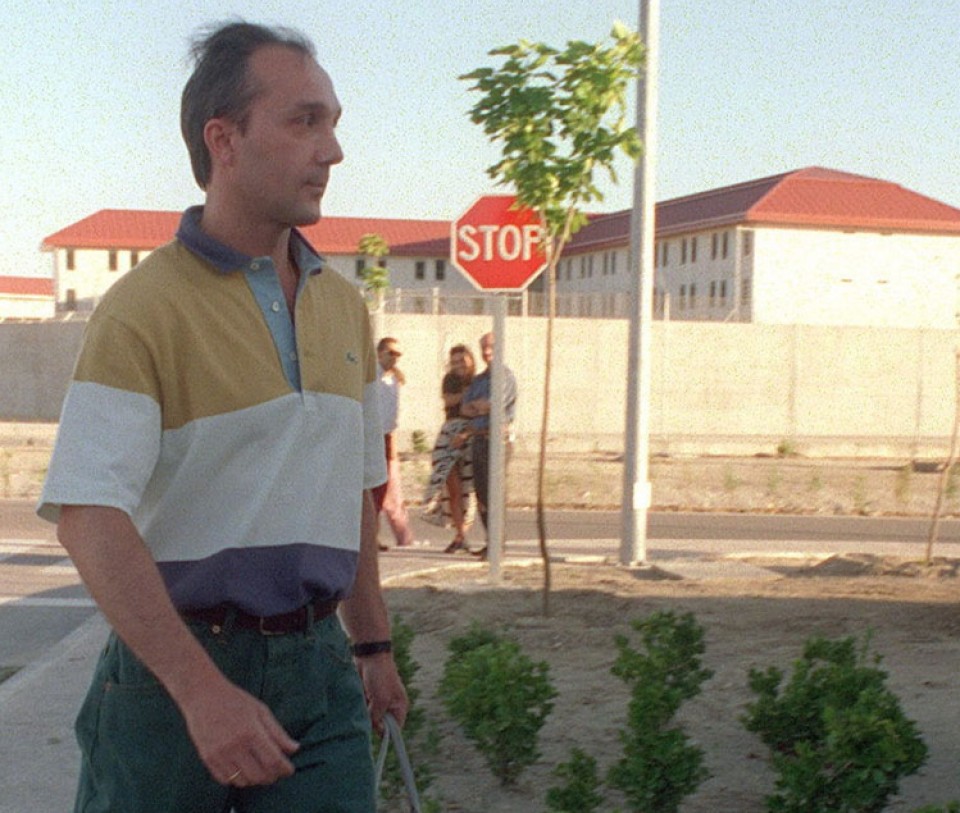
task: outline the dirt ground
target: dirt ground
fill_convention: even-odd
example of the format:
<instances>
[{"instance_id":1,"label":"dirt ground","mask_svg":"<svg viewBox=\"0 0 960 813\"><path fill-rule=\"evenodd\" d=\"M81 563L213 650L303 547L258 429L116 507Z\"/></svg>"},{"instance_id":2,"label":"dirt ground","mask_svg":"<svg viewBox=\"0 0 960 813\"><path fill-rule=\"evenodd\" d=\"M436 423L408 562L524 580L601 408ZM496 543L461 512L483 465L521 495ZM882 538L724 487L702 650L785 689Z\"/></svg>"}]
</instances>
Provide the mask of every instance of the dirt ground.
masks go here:
<instances>
[{"instance_id":1,"label":"dirt ground","mask_svg":"<svg viewBox=\"0 0 960 813\"><path fill-rule=\"evenodd\" d=\"M746 681L749 668L776 665L788 672L809 636L872 636L872 651L883 656L882 666L907 715L916 722L931 754L924 769L901 783L901 794L887 809L902 812L960 797L960 705L957 701L960 658L960 591L956 561L942 561L929 571L902 563L848 556L809 567L786 562L752 562L771 568L778 577L770 580L672 580L658 573L599 566L555 566L552 616L543 617L539 589L543 577L539 567L505 568L502 584L493 588L479 565L411 577L389 584L389 607L416 630L412 653L421 668L416 680L421 703L441 735L440 752L433 764L437 777L429 794L441 801L443 810L465 813L508 813L545 810L545 791L557 782L550 773L577 746L594 756L604 771L621 755L617 731L624 726L628 698L625 686L609 672L615 657L614 634L630 634L630 621L660 609L693 613L706 632L705 666L715 671L700 696L684 706L680 717L689 736L704 749L711 778L682 806L686 813L748 813L765 810L763 798L773 790L774 775L767 766L765 746L738 721L752 697ZM452 638L466 631L474 621L511 635L532 659L546 661L559 695L541 737L542 759L522 776L517 788L502 789L460 730L445 715L435 693ZM612 795L607 812L623 801Z\"/></svg>"}]
</instances>

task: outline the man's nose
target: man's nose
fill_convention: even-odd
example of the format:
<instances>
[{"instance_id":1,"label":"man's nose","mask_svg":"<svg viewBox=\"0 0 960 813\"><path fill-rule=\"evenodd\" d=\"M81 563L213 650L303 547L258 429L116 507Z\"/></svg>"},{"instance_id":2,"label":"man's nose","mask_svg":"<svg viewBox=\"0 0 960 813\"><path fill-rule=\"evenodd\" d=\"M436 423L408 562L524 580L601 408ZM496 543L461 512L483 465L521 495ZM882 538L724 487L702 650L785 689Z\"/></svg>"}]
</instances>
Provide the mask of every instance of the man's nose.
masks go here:
<instances>
[{"instance_id":1,"label":"man's nose","mask_svg":"<svg viewBox=\"0 0 960 813\"><path fill-rule=\"evenodd\" d=\"M344 158L343 151L335 133L331 132L323 138L318 146L318 162L327 165L333 165L341 163Z\"/></svg>"}]
</instances>

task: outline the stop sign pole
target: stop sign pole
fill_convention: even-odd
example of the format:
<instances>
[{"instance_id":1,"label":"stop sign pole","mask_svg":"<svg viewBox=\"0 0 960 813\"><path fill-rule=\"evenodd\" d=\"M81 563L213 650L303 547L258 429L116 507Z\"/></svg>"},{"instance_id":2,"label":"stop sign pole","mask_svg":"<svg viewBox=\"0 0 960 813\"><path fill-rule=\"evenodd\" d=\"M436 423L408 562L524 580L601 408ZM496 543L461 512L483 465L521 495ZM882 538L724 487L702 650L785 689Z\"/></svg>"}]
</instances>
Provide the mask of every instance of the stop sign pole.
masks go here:
<instances>
[{"instance_id":1,"label":"stop sign pole","mask_svg":"<svg viewBox=\"0 0 960 813\"><path fill-rule=\"evenodd\" d=\"M517 208L515 195L490 195L479 198L452 224L451 245L451 261L479 290L494 293L494 355L491 367L490 445L488 507L488 558L491 580L500 579L505 525L505 461L504 430L506 423L504 404L507 292L522 292L546 264L541 245L543 231L538 218L532 210Z\"/></svg>"}]
</instances>

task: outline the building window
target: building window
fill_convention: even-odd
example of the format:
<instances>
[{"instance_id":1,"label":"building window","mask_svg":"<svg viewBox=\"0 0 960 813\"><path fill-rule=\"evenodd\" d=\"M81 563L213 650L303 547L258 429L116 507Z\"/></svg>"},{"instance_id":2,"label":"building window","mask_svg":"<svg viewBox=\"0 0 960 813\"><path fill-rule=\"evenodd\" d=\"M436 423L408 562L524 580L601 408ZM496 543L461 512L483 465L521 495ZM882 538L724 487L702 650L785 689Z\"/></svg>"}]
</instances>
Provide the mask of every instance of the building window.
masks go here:
<instances>
[{"instance_id":1,"label":"building window","mask_svg":"<svg viewBox=\"0 0 960 813\"><path fill-rule=\"evenodd\" d=\"M716 260L718 253L718 233L714 232L711 236L711 259Z\"/></svg>"},{"instance_id":2,"label":"building window","mask_svg":"<svg viewBox=\"0 0 960 813\"><path fill-rule=\"evenodd\" d=\"M709 287L709 307L715 307L716 301L716 282L711 280Z\"/></svg>"},{"instance_id":3,"label":"building window","mask_svg":"<svg viewBox=\"0 0 960 813\"><path fill-rule=\"evenodd\" d=\"M743 252L744 256L750 256L752 252L752 232L746 230L743 234Z\"/></svg>"},{"instance_id":4,"label":"building window","mask_svg":"<svg viewBox=\"0 0 960 813\"><path fill-rule=\"evenodd\" d=\"M687 239L683 238L681 241L681 253L680 264L684 266L687 262Z\"/></svg>"},{"instance_id":5,"label":"building window","mask_svg":"<svg viewBox=\"0 0 960 813\"><path fill-rule=\"evenodd\" d=\"M669 243L665 241L663 244L663 249L662 266L665 267L669 264Z\"/></svg>"},{"instance_id":6,"label":"building window","mask_svg":"<svg viewBox=\"0 0 960 813\"><path fill-rule=\"evenodd\" d=\"M681 285L679 291L679 296L678 309L682 311L686 306L686 285Z\"/></svg>"},{"instance_id":7,"label":"building window","mask_svg":"<svg viewBox=\"0 0 960 813\"><path fill-rule=\"evenodd\" d=\"M584 278L586 275L586 255L582 255L580 261L580 278Z\"/></svg>"},{"instance_id":8,"label":"building window","mask_svg":"<svg viewBox=\"0 0 960 813\"><path fill-rule=\"evenodd\" d=\"M76 293L75 289L67 289L66 292L65 306L67 310L75 311L77 307L76 298Z\"/></svg>"},{"instance_id":9,"label":"building window","mask_svg":"<svg viewBox=\"0 0 960 813\"><path fill-rule=\"evenodd\" d=\"M741 304L746 305L750 303L752 294L751 290L752 284L751 286L752 281L750 277L746 277L742 280L741 287Z\"/></svg>"},{"instance_id":10,"label":"building window","mask_svg":"<svg viewBox=\"0 0 960 813\"><path fill-rule=\"evenodd\" d=\"M609 252L604 252L602 259L602 275L607 277L609 270Z\"/></svg>"},{"instance_id":11,"label":"building window","mask_svg":"<svg viewBox=\"0 0 960 813\"><path fill-rule=\"evenodd\" d=\"M426 265L425 261L419 260L415 262L415 280L425 280L425 269Z\"/></svg>"},{"instance_id":12,"label":"building window","mask_svg":"<svg viewBox=\"0 0 960 813\"><path fill-rule=\"evenodd\" d=\"M445 260L441 259L435 260L435 281L443 281L445 278Z\"/></svg>"},{"instance_id":13,"label":"building window","mask_svg":"<svg viewBox=\"0 0 960 813\"><path fill-rule=\"evenodd\" d=\"M691 237L691 246L690 250L691 254L690 259L691 263L697 263L697 249L698 237Z\"/></svg>"},{"instance_id":14,"label":"building window","mask_svg":"<svg viewBox=\"0 0 960 813\"><path fill-rule=\"evenodd\" d=\"M135 266L139 263L139 252L136 250L131 250L130 255L130 266L131 268Z\"/></svg>"},{"instance_id":15,"label":"building window","mask_svg":"<svg viewBox=\"0 0 960 813\"><path fill-rule=\"evenodd\" d=\"M722 235L722 258L728 258L729 242L729 232L725 231Z\"/></svg>"},{"instance_id":16,"label":"building window","mask_svg":"<svg viewBox=\"0 0 960 813\"><path fill-rule=\"evenodd\" d=\"M720 303L721 307L726 306L727 302L727 280L720 280Z\"/></svg>"},{"instance_id":17,"label":"building window","mask_svg":"<svg viewBox=\"0 0 960 813\"><path fill-rule=\"evenodd\" d=\"M384 269L388 268L387 267L387 259L382 257L377 259L376 263L376 267Z\"/></svg>"},{"instance_id":18,"label":"building window","mask_svg":"<svg viewBox=\"0 0 960 813\"><path fill-rule=\"evenodd\" d=\"M68 249L66 252L66 270L71 271L75 270L75 253L74 249Z\"/></svg>"},{"instance_id":19,"label":"building window","mask_svg":"<svg viewBox=\"0 0 960 813\"><path fill-rule=\"evenodd\" d=\"M110 250L108 253L108 267L109 271L117 271L118 265L118 259L117 254L119 253L115 250Z\"/></svg>"},{"instance_id":20,"label":"building window","mask_svg":"<svg viewBox=\"0 0 960 813\"><path fill-rule=\"evenodd\" d=\"M615 275L617 271L617 251L611 252L610 265L610 271L611 275Z\"/></svg>"},{"instance_id":21,"label":"building window","mask_svg":"<svg viewBox=\"0 0 960 813\"><path fill-rule=\"evenodd\" d=\"M696 284L691 284L689 291L689 306L692 310L696 308Z\"/></svg>"},{"instance_id":22,"label":"building window","mask_svg":"<svg viewBox=\"0 0 960 813\"><path fill-rule=\"evenodd\" d=\"M355 261L355 274L356 278L362 278L365 267L365 263L362 258Z\"/></svg>"},{"instance_id":23,"label":"building window","mask_svg":"<svg viewBox=\"0 0 960 813\"><path fill-rule=\"evenodd\" d=\"M594 256L592 253L588 258L588 269L587 271L588 277L592 278L594 270Z\"/></svg>"}]
</instances>

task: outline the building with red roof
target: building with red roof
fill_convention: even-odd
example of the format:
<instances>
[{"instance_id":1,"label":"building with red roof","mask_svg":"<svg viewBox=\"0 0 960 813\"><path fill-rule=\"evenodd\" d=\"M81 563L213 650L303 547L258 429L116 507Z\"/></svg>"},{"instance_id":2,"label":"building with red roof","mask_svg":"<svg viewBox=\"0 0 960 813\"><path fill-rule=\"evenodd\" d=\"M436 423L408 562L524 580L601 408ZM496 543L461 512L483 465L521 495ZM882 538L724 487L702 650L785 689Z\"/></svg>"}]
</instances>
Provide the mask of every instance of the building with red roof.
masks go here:
<instances>
[{"instance_id":1,"label":"building with red roof","mask_svg":"<svg viewBox=\"0 0 960 813\"><path fill-rule=\"evenodd\" d=\"M686 320L741 321L770 324L810 324L956 328L958 309L957 275L960 270L960 210L887 181L816 167L812 167L665 201L656 205L655 309L658 316ZM594 217L576 236L558 267L558 295L581 294L574 302L582 314L607 315L622 309L631 287L628 265L630 210Z\"/></svg>"},{"instance_id":2,"label":"building with red roof","mask_svg":"<svg viewBox=\"0 0 960 813\"><path fill-rule=\"evenodd\" d=\"M960 210L890 182L818 167L811 167L665 201L657 204L655 310L657 318L787 324L869 325L956 328L958 311L957 274L960 269ZM391 249L386 261L394 292L403 291L404 310L429 310L437 292L449 302L474 294L471 284L448 263L450 222L441 220L326 217L302 231L335 270L356 282L367 260L356 252L361 237L372 232L385 238ZM91 307L118 276L175 234L180 213L159 211L102 210L45 238L40 249L53 254L56 298L60 310ZM628 314L632 272L629 258L630 210L593 216L564 252L558 268L559 313L567 315L621 317ZM539 312L539 280L529 294L531 312ZM465 309L462 305L444 307L449 313ZM470 309L483 309L484 303L476 299Z\"/></svg>"},{"instance_id":3,"label":"building with red roof","mask_svg":"<svg viewBox=\"0 0 960 813\"><path fill-rule=\"evenodd\" d=\"M11 276L0 276L0 319L41 319L50 318L55 315L55 305L53 280L47 277Z\"/></svg>"}]
</instances>

